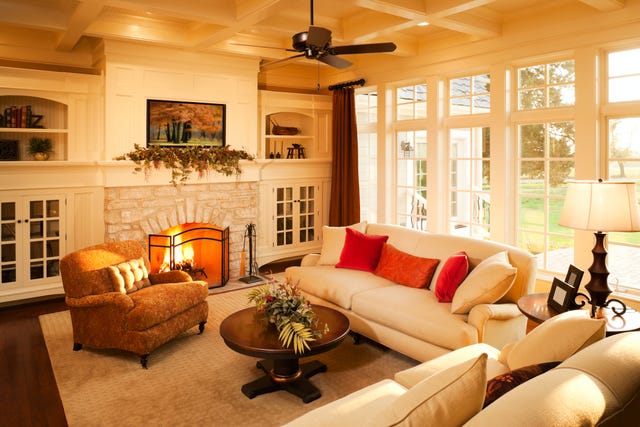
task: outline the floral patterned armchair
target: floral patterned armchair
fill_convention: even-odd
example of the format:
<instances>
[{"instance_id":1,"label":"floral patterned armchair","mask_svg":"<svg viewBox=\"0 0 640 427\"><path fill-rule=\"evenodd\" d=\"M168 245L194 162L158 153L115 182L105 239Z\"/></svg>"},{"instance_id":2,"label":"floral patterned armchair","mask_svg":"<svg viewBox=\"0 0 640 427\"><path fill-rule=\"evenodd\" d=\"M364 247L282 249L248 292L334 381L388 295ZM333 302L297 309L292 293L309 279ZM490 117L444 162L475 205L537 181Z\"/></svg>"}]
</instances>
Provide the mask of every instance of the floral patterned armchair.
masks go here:
<instances>
[{"instance_id":1,"label":"floral patterned armchair","mask_svg":"<svg viewBox=\"0 0 640 427\"><path fill-rule=\"evenodd\" d=\"M67 254L61 261L61 273L67 304L70 310L73 330L74 351L80 350L83 345L92 348L114 348L132 352L140 356L141 365L146 368L150 352L185 331L197 325L202 334L208 315L208 288L206 282L194 281L186 272L174 271L154 274L148 272L150 265L143 247L139 242L130 240L96 245Z\"/></svg>"}]
</instances>

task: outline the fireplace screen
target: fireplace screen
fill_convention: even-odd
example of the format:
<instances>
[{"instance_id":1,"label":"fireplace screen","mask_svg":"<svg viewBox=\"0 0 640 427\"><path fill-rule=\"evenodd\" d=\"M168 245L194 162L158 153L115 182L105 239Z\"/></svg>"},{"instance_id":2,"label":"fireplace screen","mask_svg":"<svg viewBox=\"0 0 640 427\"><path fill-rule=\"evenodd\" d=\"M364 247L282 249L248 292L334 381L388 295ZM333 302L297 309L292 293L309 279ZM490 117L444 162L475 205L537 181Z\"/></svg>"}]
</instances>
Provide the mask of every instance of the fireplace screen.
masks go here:
<instances>
[{"instance_id":1,"label":"fireplace screen","mask_svg":"<svg viewBox=\"0 0 640 427\"><path fill-rule=\"evenodd\" d=\"M209 288L224 286L229 279L229 228L219 228L210 224L194 223L189 223L173 227L158 234L150 234L148 248L151 271L155 273L172 270L181 270L186 272L195 280L202 280L207 282Z\"/></svg>"}]
</instances>

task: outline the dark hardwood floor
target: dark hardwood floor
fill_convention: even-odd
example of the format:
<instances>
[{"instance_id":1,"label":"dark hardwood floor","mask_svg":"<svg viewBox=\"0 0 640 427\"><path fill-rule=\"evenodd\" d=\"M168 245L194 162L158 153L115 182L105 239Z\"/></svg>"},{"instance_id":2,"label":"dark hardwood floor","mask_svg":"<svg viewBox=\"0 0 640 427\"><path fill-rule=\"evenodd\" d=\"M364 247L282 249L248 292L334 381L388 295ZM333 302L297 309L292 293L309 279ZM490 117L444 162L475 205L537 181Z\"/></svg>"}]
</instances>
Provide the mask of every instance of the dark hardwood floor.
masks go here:
<instances>
[{"instance_id":1,"label":"dark hardwood floor","mask_svg":"<svg viewBox=\"0 0 640 427\"><path fill-rule=\"evenodd\" d=\"M0 307L0 426L23 427L66 426L67 422L39 322L38 316L67 309L63 298L55 299L8 307ZM290 259L265 265L260 269L261 273L271 272L275 273L283 271L288 265L299 265L299 259Z\"/></svg>"},{"instance_id":2,"label":"dark hardwood floor","mask_svg":"<svg viewBox=\"0 0 640 427\"><path fill-rule=\"evenodd\" d=\"M67 426L62 404L39 323L38 315L65 310L66 306L63 299L56 299L0 309L0 426Z\"/></svg>"}]
</instances>

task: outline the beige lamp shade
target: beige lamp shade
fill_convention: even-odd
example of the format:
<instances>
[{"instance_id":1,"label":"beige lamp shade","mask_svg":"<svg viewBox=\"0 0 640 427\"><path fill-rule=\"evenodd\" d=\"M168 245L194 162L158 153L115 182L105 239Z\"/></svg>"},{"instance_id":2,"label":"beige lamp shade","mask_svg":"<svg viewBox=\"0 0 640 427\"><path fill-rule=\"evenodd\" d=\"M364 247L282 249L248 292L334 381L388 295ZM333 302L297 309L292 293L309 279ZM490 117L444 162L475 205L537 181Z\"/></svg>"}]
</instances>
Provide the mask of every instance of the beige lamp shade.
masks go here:
<instances>
[{"instance_id":1,"label":"beige lamp shade","mask_svg":"<svg viewBox=\"0 0 640 427\"><path fill-rule=\"evenodd\" d=\"M564 203L559 222L560 225L575 229L609 232L623 232L640 231L640 217L635 190L636 182L624 181L569 181Z\"/></svg>"}]
</instances>

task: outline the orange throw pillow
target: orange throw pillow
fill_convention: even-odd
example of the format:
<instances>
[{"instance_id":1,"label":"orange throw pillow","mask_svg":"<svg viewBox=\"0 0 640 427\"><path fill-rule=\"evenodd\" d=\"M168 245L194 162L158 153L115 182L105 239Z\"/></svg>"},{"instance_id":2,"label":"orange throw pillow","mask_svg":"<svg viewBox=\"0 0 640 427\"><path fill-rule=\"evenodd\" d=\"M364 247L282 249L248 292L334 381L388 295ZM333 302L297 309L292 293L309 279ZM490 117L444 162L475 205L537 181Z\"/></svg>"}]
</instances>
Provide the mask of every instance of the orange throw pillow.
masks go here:
<instances>
[{"instance_id":1,"label":"orange throw pillow","mask_svg":"<svg viewBox=\"0 0 640 427\"><path fill-rule=\"evenodd\" d=\"M435 294L439 302L452 302L453 297L457 289L467 276L469 267L468 258L465 252L461 251L449 257L443 266L440 272L436 283Z\"/></svg>"},{"instance_id":2,"label":"orange throw pillow","mask_svg":"<svg viewBox=\"0 0 640 427\"><path fill-rule=\"evenodd\" d=\"M401 251L389 244L385 244L382 249L380 260L374 274L385 278L399 284L415 288L424 288L429 286L438 264L440 260L436 259L418 257Z\"/></svg>"}]
</instances>

